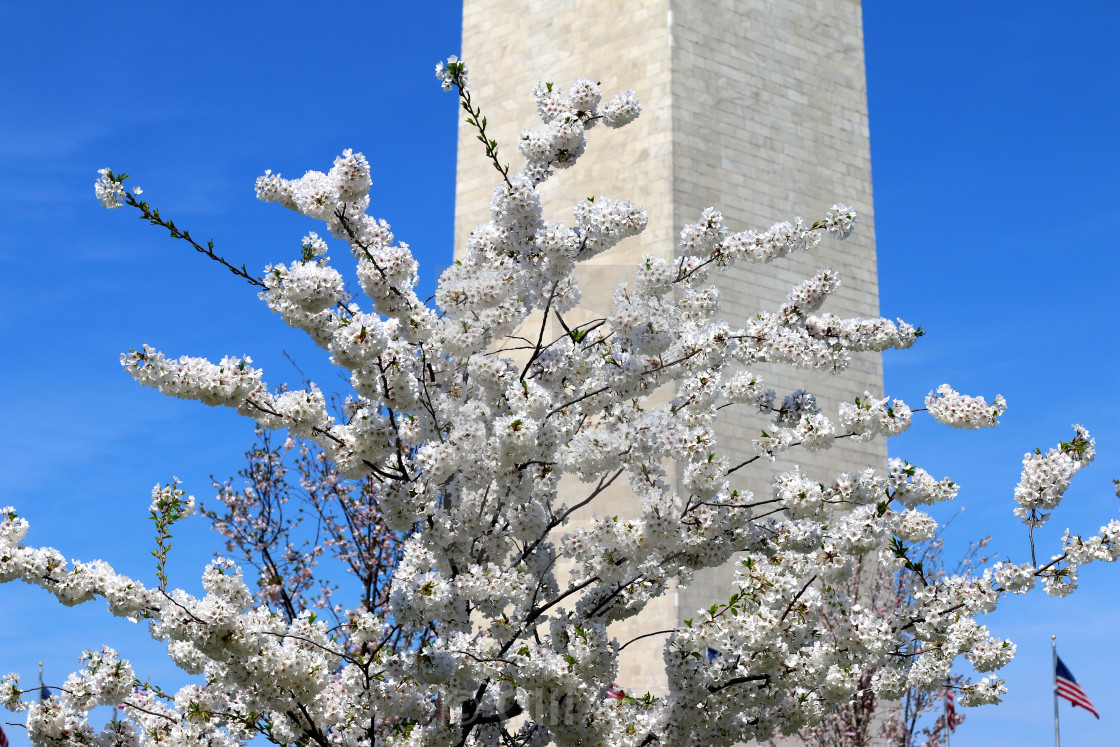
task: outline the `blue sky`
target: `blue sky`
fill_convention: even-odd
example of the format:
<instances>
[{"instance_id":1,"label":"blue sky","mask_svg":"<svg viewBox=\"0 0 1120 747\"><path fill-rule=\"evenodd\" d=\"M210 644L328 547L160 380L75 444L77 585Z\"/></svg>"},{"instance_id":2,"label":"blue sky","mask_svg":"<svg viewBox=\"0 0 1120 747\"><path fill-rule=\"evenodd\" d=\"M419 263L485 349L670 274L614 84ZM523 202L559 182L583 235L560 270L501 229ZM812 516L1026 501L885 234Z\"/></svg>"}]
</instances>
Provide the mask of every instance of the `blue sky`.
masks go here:
<instances>
[{"instance_id":1,"label":"blue sky","mask_svg":"<svg viewBox=\"0 0 1120 747\"><path fill-rule=\"evenodd\" d=\"M151 486L177 474L200 499L210 497L209 477L234 474L253 431L233 413L168 399L134 384L116 363L120 353L146 342L175 355L250 354L275 383L296 378L282 350L313 372L328 372L322 356L258 302L249 288L122 211L106 213L91 196L96 169L107 166L132 173L155 205L249 269L292 258L310 223L253 197L252 182L267 167L293 176L325 166L344 147L362 150L372 162L374 208L419 255L426 289L451 255L457 110L431 74L434 61L459 50L459 12L455 5L336 3L330 14L290 2L224 4L204 2L178 6L70 3L64 11L11 2L0 6L0 171L0 338L4 347L0 400L9 427L0 432L0 504L13 503L32 523L31 541L86 560L99 557L140 578L151 578L151 529L145 514ZM1022 453L1067 438L1074 421L1088 426L1098 440L1098 460L1080 475L1041 543L1045 555L1065 527L1089 533L1120 512L1110 481L1120 475L1120 408L1116 228L1120 220L1118 70L1120 7L1112 3L945 3L923 6L872 0L864 8L882 312L921 324L930 332L913 350L885 356L887 392L915 402L943 380L968 393L1004 394L1011 405L1001 428L961 434L921 422L890 449L960 483L965 514L953 524L953 544L992 533L996 551L1022 560L1027 540L1010 513ZM953 745L1046 744L1050 738L1049 635L1056 632L1064 659L1105 715L1100 723L1063 705L1063 735L1069 743L1107 743L1120 718L1120 691L1112 687L1120 664L1113 631L1120 620L1120 567L1091 567L1072 599L1015 598L986 623L1019 643L1019 656L1004 672L1012 690L1002 707L971 710ZM132 658L139 672L169 683L178 678L143 628L107 618L99 603L65 610L37 589L0 587L0 669L33 678L39 659L55 682L75 667L80 650L108 643ZM199 571L219 542L199 519L179 531L170 566L173 583L196 590ZM15 746L26 743L18 728L6 728Z\"/></svg>"}]
</instances>

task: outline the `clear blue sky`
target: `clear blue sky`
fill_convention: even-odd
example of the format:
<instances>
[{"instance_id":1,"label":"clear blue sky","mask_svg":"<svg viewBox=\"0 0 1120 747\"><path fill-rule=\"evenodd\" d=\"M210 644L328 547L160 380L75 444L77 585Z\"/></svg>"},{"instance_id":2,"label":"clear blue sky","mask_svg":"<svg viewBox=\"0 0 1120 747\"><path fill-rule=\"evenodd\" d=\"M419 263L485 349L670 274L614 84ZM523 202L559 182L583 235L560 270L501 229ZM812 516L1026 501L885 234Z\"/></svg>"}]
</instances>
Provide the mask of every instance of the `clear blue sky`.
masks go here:
<instances>
[{"instance_id":1,"label":"clear blue sky","mask_svg":"<svg viewBox=\"0 0 1120 747\"><path fill-rule=\"evenodd\" d=\"M459 10L454 4L334 3L328 11L299 2L170 4L5 4L0 7L0 264L1 405L8 426L0 434L0 504L13 503L32 523L31 543L56 546L70 557L107 559L124 572L151 580L151 528L145 517L150 487L177 474L200 499L210 497L208 475L227 476L237 471L252 428L236 416L144 391L119 369L118 355L145 342L177 355L250 354L275 383L296 378L280 351L287 350L314 374L328 371L320 355L264 308L247 287L123 211L108 214L92 197L96 169L107 166L132 173L155 205L249 269L292 258L309 222L253 198L252 180L268 167L291 176L326 165L346 146L363 151L372 162L374 208L419 255L426 289L451 255L457 110L431 74L435 60L459 51ZM1002 427L992 432L958 433L919 424L890 449L964 485L954 543L992 533L997 551L1021 560L1028 547L1010 512L1022 453L1067 438L1071 422L1086 424L1098 439L1098 461L1080 475L1042 544L1044 554L1065 527L1090 533L1120 511L1110 480L1120 476L1120 410L1116 224L1120 221L1119 72L1120 7L1113 3L941 3L933 6L872 0L864 8L882 310L930 330L913 350L885 357L888 392L915 402L943 380L968 393L1005 394L1011 405ZM1092 567L1083 572L1083 588L1070 599L1016 598L986 623L1019 642L1019 657L1004 672L1011 689L1003 707L971 710L954 746L1050 743L1049 635L1056 631L1063 657L1105 716L1101 722L1062 705L1067 744L1107 744L1120 726L1119 654L1114 631L1120 621L1120 567ZM0 672L18 670L32 680L40 659L54 682L73 669L81 649L109 643L133 659L138 671L170 684L180 680L142 627L107 618L100 603L67 610L36 589L0 586ZM220 543L199 519L177 536L170 573L175 584L196 590L201 567ZM18 728L6 728L14 746L26 743Z\"/></svg>"}]
</instances>

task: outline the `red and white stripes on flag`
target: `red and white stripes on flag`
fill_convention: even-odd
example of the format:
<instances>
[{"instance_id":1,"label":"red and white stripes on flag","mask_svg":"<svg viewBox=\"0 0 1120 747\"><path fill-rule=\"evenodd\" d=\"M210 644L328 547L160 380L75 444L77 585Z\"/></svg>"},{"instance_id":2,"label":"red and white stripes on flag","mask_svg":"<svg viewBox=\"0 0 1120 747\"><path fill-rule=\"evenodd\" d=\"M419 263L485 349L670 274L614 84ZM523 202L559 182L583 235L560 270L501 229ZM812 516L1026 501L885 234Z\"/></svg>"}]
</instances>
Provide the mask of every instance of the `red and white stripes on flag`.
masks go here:
<instances>
[{"instance_id":1,"label":"red and white stripes on flag","mask_svg":"<svg viewBox=\"0 0 1120 747\"><path fill-rule=\"evenodd\" d=\"M1098 719L1101 718L1086 694L1078 684L1070 671L1057 656L1055 674L1057 695L1070 701L1074 707L1079 706L1087 710Z\"/></svg>"},{"instance_id":2,"label":"red and white stripes on flag","mask_svg":"<svg viewBox=\"0 0 1120 747\"><path fill-rule=\"evenodd\" d=\"M945 707L946 723L947 727L950 732L955 732L956 721L955 704L955 697L952 688L947 686L945 700Z\"/></svg>"}]
</instances>

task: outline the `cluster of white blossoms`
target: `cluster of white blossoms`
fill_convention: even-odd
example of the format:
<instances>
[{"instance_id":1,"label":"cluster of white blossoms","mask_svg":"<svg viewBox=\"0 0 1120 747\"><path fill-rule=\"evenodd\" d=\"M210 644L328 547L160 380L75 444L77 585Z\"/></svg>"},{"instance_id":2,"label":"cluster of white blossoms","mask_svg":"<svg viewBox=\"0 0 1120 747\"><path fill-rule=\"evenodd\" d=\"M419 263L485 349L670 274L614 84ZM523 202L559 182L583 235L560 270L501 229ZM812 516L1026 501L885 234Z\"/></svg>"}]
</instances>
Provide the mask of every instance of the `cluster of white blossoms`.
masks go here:
<instances>
[{"instance_id":1,"label":"cluster of white blossoms","mask_svg":"<svg viewBox=\"0 0 1120 747\"><path fill-rule=\"evenodd\" d=\"M128 175L115 176L109 168L99 169L99 178L95 184L95 195L104 208L112 209L119 208L124 204L120 199L127 196L128 192L123 185L123 181ZM141 194L143 190L139 187L133 187L131 194L137 196Z\"/></svg>"},{"instance_id":2,"label":"cluster of white blossoms","mask_svg":"<svg viewBox=\"0 0 1120 747\"><path fill-rule=\"evenodd\" d=\"M67 605L102 597L113 614L147 620L177 665L200 679L175 693L128 690L129 666L109 650L92 655L59 697L28 705L13 677L3 681L5 704L26 711L34 744L243 744L258 735L278 744L427 746L536 745L726 745L793 733L858 694L865 671L877 696L894 699L907 688L939 688L959 656L984 673L1006 664L1015 647L994 638L974 619L1041 578L1051 593L1067 593L1079 564L1118 557L1120 521L1093 537L1069 536L1050 564L1000 565L981 574L926 577L906 543L929 541L939 525L921 506L954 499L958 486L901 460L815 482L794 468L774 479L772 495L754 496L741 482L751 462L796 448L827 449L837 440L896 436L914 416L905 402L865 394L829 418L809 391L780 397L747 368L761 361L840 372L855 353L909 347L920 332L902 321L839 318L820 311L841 280L826 269L791 290L787 302L737 328L720 319L720 296L706 278L737 263L768 262L851 232L856 214L841 204L815 223L783 222L763 231L729 232L714 208L683 229L675 258L646 257L614 295L604 317L578 325L564 317L580 301L574 266L645 229L646 211L622 198L601 196L575 205L572 225L544 221L538 185L552 169L571 167L586 150L586 133L596 122L622 127L641 112L631 91L602 104L599 85L582 79L566 90L545 83L533 92L546 129L522 134L525 169L511 175L495 159L496 144L481 138L499 174L487 223L475 227L458 260L441 276L433 309L416 297L416 259L385 222L369 216L369 167L363 156L346 150L326 173L313 170L295 181L267 172L257 183L258 196L319 221L354 254L364 299L349 299L318 235L307 235L300 258L268 268L261 297L288 324L307 333L347 375L354 391L339 420L317 387L273 393L248 358L172 358L146 346L121 358L132 377L169 395L229 407L269 428L286 428L319 444L342 476L365 479L388 527L405 535L383 618L359 606L342 610L336 628L308 615L283 617L254 602L236 566L218 559L204 571L204 597L147 586L99 562L68 564L58 551L24 545L27 523L8 508L0 525L0 581L20 580L46 588ZM675 584L731 560L736 571L730 594L663 635L667 689L661 697L634 697L632 682L615 685L621 644L607 625L636 615ZM1027 461L1016 498L1025 512L1053 511L1073 471L1092 458L1089 435L1080 430L1073 444ZM904 607L876 613L842 591L860 557L906 573L912 587ZM993 427L1006 403L963 396L944 385L925 403L935 419L956 427ZM715 420L755 411L772 419L754 441L755 457L736 465L716 438ZM600 516L579 529L565 524L618 480L638 498L632 515ZM463 63L453 58L436 72L482 127L469 103ZM963 688L961 704L998 702L1003 682L989 676ZM186 510L176 485L157 489L152 509L168 522ZM88 720L90 707L123 704L125 717L98 736ZM562 476L586 492L567 505L557 491ZM423 645L389 646L400 630L423 634ZM97 193L111 207L118 187L110 179Z\"/></svg>"},{"instance_id":3,"label":"cluster of white blossoms","mask_svg":"<svg viewBox=\"0 0 1120 747\"><path fill-rule=\"evenodd\" d=\"M840 425L859 440L868 440L878 435L894 436L908 429L912 420L912 411L905 403L897 399L890 402L887 398L877 399L867 392L861 397L856 397L853 403L843 402L840 406Z\"/></svg>"},{"instance_id":4,"label":"cluster of white blossoms","mask_svg":"<svg viewBox=\"0 0 1120 747\"><path fill-rule=\"evenodd\" d=\"M930 392L925 401L926 407L931 415L940 422L955 428L972 429L992 427L998 423L998 419L1006 410L1006 400L998 394L990 405L983 396L962 395L947 384L942 384L934 392Z\"/></svg>"},{"instance_id":5,"label":"cluster of white blossoms","mask_svg":"<svg viewBox=\"0 0 1120 747\"><path fill-rule=\"evenodd\" d=\"M552 167L565 168L573 164L584 152L586 145L586 131L602 120L607 127L616 128L624 126L640 116L641 108L633 90L615 94L610 101L602 104L602 94L599 84L586 79L580 79L573 84L565 96L553 83L539 83L533 90L539 116L548 129L544 130L525 130L520 137L519 148L526 159L525 174L536 184L550 176Z\"/></svg>"},{"instance_id":6,"label":"cluster of white blossoms","mask_svg":"<svg viewBox=\"0 0 1120 747\"><path fill-rule=\"evenodd\" d=\"M468 88L465 66L459 60L457 56L453 55L447 59L446 63L443 61L438 62L435 67L436 77L440 80L441 86L445 91L451 90L458 76L460 84L465 88Z\"/></svg>"},{"instance_id":7,"label":"cluster of white blossoms","mask_svg":"<svg viewBox=\"0 0 1120 747\"><path fill-rule=\"evenodd\" d=\"M1045 455L1039 450L1024 456L1020 483L1015 487L1014 496L1018 506L1014 514L1031 527L1038 527L1045 523L1064 495L1074 474L1091 462L1095 456L1095 441L1081 425L1074 425L1075 437L1069 442L1063 442L1056 448L1051 448Z\"/></svg>"}]
</instances>

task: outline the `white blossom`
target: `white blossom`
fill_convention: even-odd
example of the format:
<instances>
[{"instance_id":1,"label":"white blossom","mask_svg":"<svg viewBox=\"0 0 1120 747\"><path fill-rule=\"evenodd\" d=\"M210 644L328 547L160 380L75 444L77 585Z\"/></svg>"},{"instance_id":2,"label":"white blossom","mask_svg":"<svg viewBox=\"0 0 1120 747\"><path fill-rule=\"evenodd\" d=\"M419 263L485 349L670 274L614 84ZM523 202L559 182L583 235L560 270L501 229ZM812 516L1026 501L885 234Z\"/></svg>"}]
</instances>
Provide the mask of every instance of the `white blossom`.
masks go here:
<instances>
[{"instance_id":1,"label":"white blossom","mask_svg":"<svg viewBox=\"0 0 1120 747\"><path fill-rule=\"evenodd\" d=\"M99 169L100 178L95 183L95 195L104 208L112 209L119 208L123 204L119 198L126 193L121 180L110 178L111 172L109 168Z\"/></svg>"},{"instance_id":2,"label":"white blossom","mask_svg":"<svg viewBox=\"0 0 1120 747\"><path fill-rule=\"evenodd\" d=\"M998 419L1006 410L1006 401L998 394L990 405L983 397L974 397L958 393L947 384L942 384L937 388L936 393L932 392L926 397L925 403L931 415L940 422L955 428L973 429L993 427L998 423Z\"/></svg>"}]
</instances>

